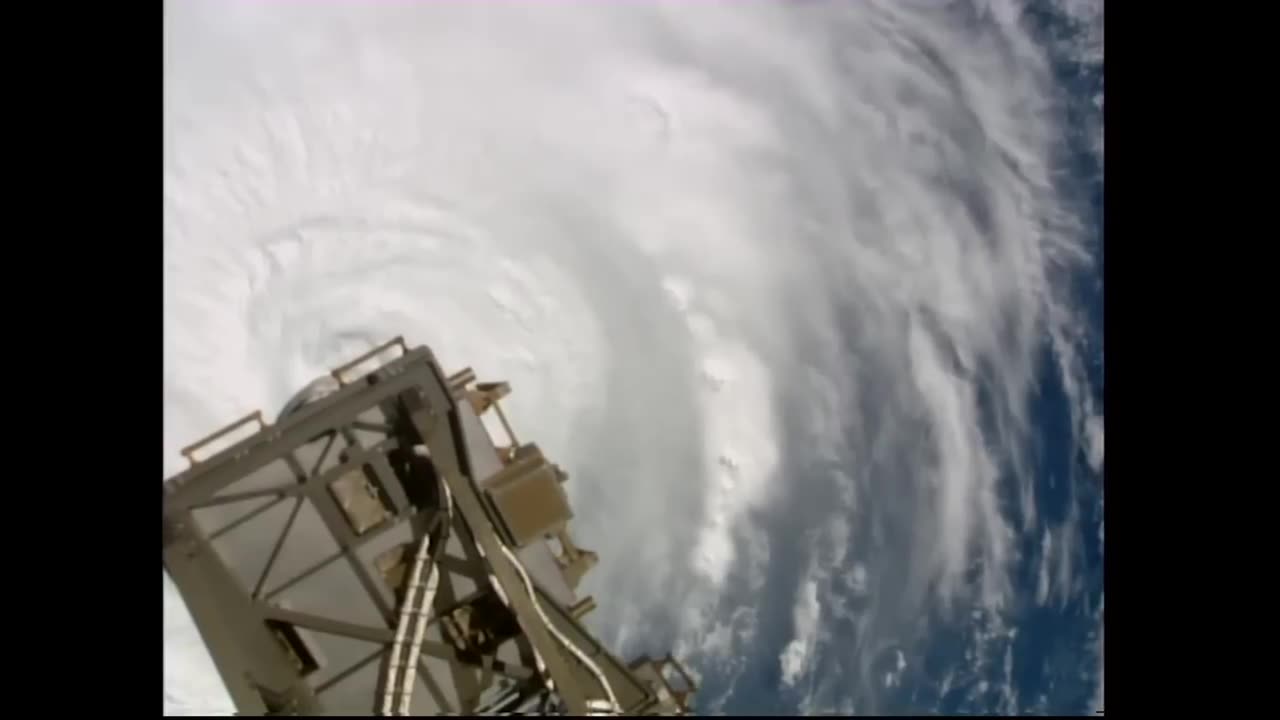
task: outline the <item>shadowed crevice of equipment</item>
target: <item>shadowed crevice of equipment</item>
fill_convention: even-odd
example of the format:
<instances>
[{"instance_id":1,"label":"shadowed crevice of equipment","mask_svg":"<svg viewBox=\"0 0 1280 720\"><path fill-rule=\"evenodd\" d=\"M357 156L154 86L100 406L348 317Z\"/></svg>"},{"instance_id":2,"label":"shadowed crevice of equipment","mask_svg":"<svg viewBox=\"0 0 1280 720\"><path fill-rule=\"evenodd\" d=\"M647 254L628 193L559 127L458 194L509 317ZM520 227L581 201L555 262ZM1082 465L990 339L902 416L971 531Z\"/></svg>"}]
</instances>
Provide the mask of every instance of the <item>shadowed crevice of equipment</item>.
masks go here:
<instances>
[{"instance_id":1,"label":"shadowed crevice of equipment","mask_svg":"<svg viewBox=\"0 0 1280 720\"><path fill-rule=\"evenodd\" d=\"M596 601L576 595L580 580L600 559L574 543L568 527L573 515L562 485L568 476L534 445L518 443L498 402L512 391L506 383L477 383L470 369L446 377L427 347L409 348L397 337L307 386L285 405L273 426L258 411L183 450L192 467L164 482L163 520L164 560L240 715L628 714L690 714L695 682L673 658L621 662L579 622ZM508 437L496 444L480 418L492 410ZM400 356L384 362L383 355L398 346ZM253 425L252 436L228 439Z\"/></svg>"}]
</instances>

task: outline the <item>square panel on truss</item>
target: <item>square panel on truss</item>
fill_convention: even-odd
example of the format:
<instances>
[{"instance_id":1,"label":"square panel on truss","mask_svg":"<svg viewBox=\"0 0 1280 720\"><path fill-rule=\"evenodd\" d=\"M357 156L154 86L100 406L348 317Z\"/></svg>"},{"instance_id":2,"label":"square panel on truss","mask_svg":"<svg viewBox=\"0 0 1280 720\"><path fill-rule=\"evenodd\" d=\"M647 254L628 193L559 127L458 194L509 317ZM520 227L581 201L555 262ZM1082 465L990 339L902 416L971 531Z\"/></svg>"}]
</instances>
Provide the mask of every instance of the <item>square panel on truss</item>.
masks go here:
<instances>
[{"instance_id":1,"label":"square panel on truss","mask_svg":"<svg viewBox=\"0 0 1280 720\"><path fill-rule=\"evenodd\" d=\"M361 535L380 524L393 514L383 501L377 487L375 472L371 465L361 465L346 472L329 484L329 490L344 513L353 530L357 535Z\"/></svg>"},{"instance_id":2,"label":"square panel on truss","mask_svg":"<svg viewBox=\"0 0 1280 720\"><path fill-rule=\"evenodd\" d=\"M326 664L325 658L312 634L305 629L276 620L266 620L269 629L285 651L287 656L299 675L306 677L321 670Z\"/></svg>"},{"instance_id":3,"label":"square panel on truss","mask_svg":"<svg viewBox=\"0 0 1280 720\"><path fill-rule=\"evenodd\" d=\"M400 592L407 582L414 557L415 549L411 543L402 543L393 546L376 557L374 561L374 566L387 587L393 591Z\"/></svg>"},{"instance_id":4,"label":"square panel on truss","mask_svg":"<svg viewBox=\"0 0 1280 720\"><path fill-rule=\"evenodd\" d=\"M566 495L551 464L542 463L525 472L497 480L485 491L516 547L523 547L563 528L572 516Z\"/></svg>"}]
</instances>

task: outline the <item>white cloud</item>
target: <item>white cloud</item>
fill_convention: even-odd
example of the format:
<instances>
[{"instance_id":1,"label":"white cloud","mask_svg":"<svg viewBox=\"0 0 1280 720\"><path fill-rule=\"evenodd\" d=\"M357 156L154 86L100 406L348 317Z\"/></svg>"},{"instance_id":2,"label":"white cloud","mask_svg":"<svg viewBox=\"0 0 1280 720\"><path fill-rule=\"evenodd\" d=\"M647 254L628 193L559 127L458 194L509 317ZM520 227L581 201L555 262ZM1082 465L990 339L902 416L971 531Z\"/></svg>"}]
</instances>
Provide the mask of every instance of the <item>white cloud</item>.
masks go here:
<instances>
[{"instance_id":1,"label":"white cloud","mask_svg":"<svg viewBox=\"0 0 1280 720\"><path fill-rule=\"evenodd\" d=\"M1056 7L1067 19L1070 32L1067 38L1075 55L1081 63L1099 64L1103 61L1104 51L1104 17L1102 0L1057 0Z\"/></svg>"},{"instance_id":2,"label":"white cloud","mask_svg":"<svg viewBox=\"0 0 1280 720\"><path fill-rule=\"evenodd\" d=\"M1038 563L1039 568L1036 592L1036 604L1042 606L1047 602L1050 590L1050 579L1049 570L1051 562L1053 546L1050 530L1045 528L1042 538L1040 559Z\"/></svg>"},{"instance_id":3,"label":"white cloud","mask_svg":"<svg viewBox=\"0 0 1280 720\"><path fill-rule=\"evenodd\" d=\"M852 591L857 595L862 595L866 593L868 589L867 571L865 566L857 562L850 570L848 583Z\"/></svg>"},{"instance_id":4,"label":"white cloud","mask_svg":"<svg viewBox=\"0 0 1280 720\"><path fill-rule=\"evenodd\" d=\"M723 583L735 560L738 545L733 532L746 512L764 500L777 460L777 453L772 408L768 405L772 390L767 370L757 357L740 344L723 340L709 320L694 329L696 354L701 355L700 370L701 386L697 392L704 418L704 477L708 479L704 498L705 516L697 543L693 549L694 567L715 588Z\"/></svg>"},{"instance_id":5,"label":"white cloud","mask_svg":"<svg viewBox=\"0 0 1280 720\"><path fill-rule=\"evenodd\" d=\"M164 582L164 638L165 656L163 666L165 715L232 715L235 710L198 632L172 581L165 575Z\"/></svg>"},{"instance_id":6,"label":"white cloud","mask_svg":"<svg viewBox=\"0 0 1280 720\"><path fill-rule=\"evenodd\" d=\"M817 595L817 583L811 579L802 584L793 609L793 619L794 637L788 644L780 656L783 683L788 686L794 686L799 677L808 669L814 647L816 643L821 615L821 607Z\"/></svg>"},{"instance_id":7,"label":"white cloud","mask_svg":"<svg viewBox=\"0 0 1280 720\"><path fill-rule=\"evenodd\" d=\"M1104 422L1101 414L1087 417L1085 427L1085 445L1090 466L1096 472L1101 471L1104 458Z\"/></svg>"}]
</instances>

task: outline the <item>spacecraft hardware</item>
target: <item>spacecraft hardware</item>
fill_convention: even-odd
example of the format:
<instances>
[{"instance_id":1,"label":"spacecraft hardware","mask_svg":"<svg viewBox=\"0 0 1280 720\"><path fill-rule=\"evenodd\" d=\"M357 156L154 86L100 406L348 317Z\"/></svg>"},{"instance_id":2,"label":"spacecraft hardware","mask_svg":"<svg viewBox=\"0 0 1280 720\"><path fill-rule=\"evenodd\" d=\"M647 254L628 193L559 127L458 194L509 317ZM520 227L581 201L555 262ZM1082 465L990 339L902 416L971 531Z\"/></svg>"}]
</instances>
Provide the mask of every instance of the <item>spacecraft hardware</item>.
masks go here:
<instances>
[{"instance_id":1,"label":"spacecraft hardware","mask_svg":"<svg viewBox=\"0 0 1280 720\"><path fill-rule=\"evenodd\" d=\"M577 594L581 579L600 559L575 543L568 528L573 514L563 485L569 476L531 443L519 444L498 402L512 391L507 382L479 382L470 368L445 376L431 350L396 338L302 389L269 426L258 411L182 450L191 467L163 483L163 560L237 709L241 715L467 715L502 714L637 715L690 714L697 683L673 656L619 660L581 621L596 605L592 597ZM495 415L505 436L495 442L482 418Z\"/></svg>"}]
</instances>

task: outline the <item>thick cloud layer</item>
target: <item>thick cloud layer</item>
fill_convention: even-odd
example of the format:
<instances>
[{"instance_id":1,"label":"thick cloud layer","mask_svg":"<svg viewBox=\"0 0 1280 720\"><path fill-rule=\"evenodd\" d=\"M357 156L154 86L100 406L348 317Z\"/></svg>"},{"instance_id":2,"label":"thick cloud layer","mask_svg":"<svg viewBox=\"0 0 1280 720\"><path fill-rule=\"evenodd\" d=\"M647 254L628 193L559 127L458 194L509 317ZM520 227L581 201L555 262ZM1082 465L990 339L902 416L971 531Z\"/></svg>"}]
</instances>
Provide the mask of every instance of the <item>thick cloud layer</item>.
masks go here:
<instances>
[{"instance_id":1,"label":"thick cloud layer","mask_svg":"<svg viewBox=\"0 0 1280 720\"><path fill-rule=\"evenodd\" d=\"M1030 406L1047 342L1071 411L1070 439L1101 466L1103 425L1083 359L1092 349L1068 280L1089 266L1084 229L1060 192L1063 127L1047 57L1009 4L883 3L274 3L196 0L166 6L165 153L165 472L180 470L179 446L259 406L269 414L317 374L396 334L432 346L447 364L513 382L512 422L571 471L578 535L604 559L587 584L600 601L594 624L622 651L679 647L724 701L766 634L785 628L769 660L780 683L804 693L810 708L874 711L886 679L908 666L926 614L976 607L996 615L1015 599L1010 576L1021 535L1040 522ZM166 579L166 704L169 711L227 706ZM1060 521L1046 537L1044 600L1070 589L1074 524Z\"/></svg>"}]
</instances>

